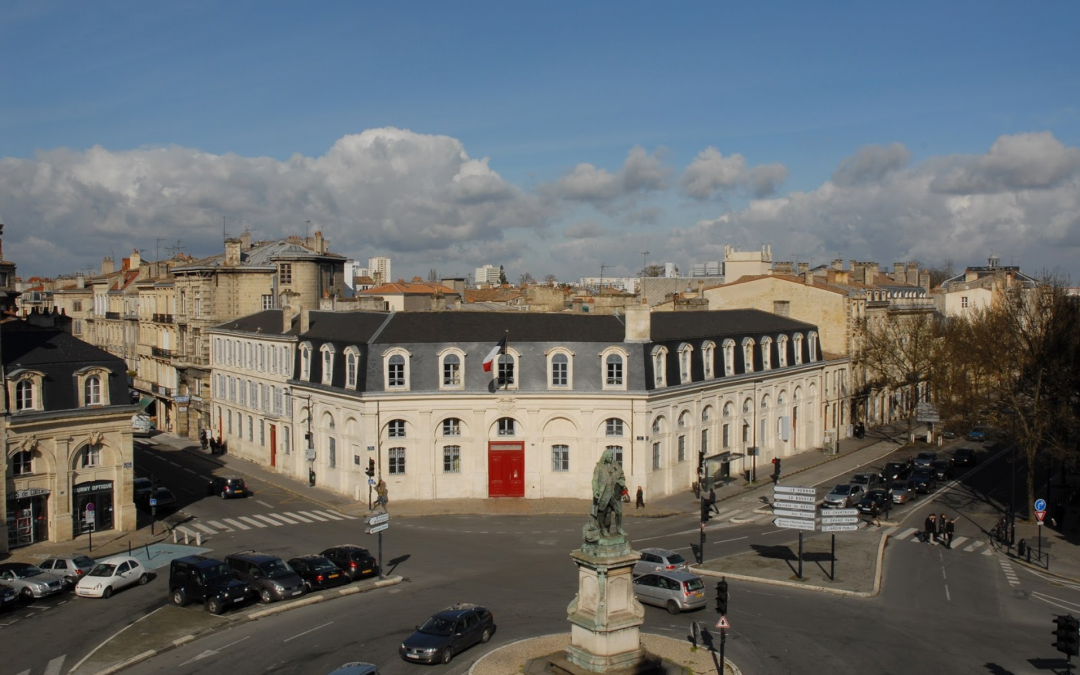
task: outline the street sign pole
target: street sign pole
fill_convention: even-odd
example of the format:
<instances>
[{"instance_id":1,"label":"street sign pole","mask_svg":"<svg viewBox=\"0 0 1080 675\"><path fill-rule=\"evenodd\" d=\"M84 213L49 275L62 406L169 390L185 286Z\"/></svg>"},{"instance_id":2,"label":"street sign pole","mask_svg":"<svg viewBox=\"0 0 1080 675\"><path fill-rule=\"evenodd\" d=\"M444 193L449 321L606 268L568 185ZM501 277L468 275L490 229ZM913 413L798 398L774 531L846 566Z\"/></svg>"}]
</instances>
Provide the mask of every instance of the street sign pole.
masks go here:
<instances>
[{"instance_id":1,"label":"street sign pole","mask_svg":"<svg viewBox=\"0 0 1080 675\"><path fill-rule=\"evenodd\" d=\"M830 579L831 581L835 581L835 564L836 560L835 553L835 547L836 535L832 533L831 538L831 551L830 560L831 564Z\"/></svg>"},{"instance_id":2,"label":"street sign pole","mask_svg":"<svg viewBox=\"0 0 1080 675\"><path fill-rule=\"evenodd\" d=\"M726 629L720 628L721 635L720 650L720 664L718 672L722 674L725 673L725 658L726 636Z\"/></svg>"},{"instance_id":3,"label":"street sign pole","mask_svg":"<svg viewBox=\"0 0 1080 675\"><path fill-rule=\"evenodd\" d=\"M799 581L803 580L803 533L800 529L799 536L798 575L797 574Z\"/></svg>"},{"instance_id":4,"label":"street sign pole","mask_svg":"<svg viewBox=\"0 0 1080 675\"><path fill-rule=\"evenodd\" d=\"M380 580L384 578L383 549L383 536L382 531L378 531L378 554L379 576Z\"/></svg>"}]
</instances>

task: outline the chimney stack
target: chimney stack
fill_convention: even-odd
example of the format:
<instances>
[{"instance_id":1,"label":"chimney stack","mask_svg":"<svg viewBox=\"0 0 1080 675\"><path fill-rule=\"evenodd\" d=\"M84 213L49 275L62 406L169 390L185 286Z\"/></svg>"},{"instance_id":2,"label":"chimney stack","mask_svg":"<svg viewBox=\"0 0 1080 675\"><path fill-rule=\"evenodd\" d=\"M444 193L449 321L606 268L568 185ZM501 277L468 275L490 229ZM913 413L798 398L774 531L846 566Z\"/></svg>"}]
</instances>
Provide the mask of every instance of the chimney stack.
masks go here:
<instances>
[{"instance_id":1,"label":"chimney stack","mask_svg":"<svg viewBox=\"0 0 1080 675\"><path fill-rule=\"evenodd\" d=\"M224 264L228 266L238 266L241 262L241 239L229 238L225 240L225 259Z\"/></svg>"},{"instance_id":2,"label":"chimney stack","mask_svg":"<svg viewBox=\"0 0 1080 675\"><path fill-rule=\"evenodd\" d=\"M115 270L114 263L111 257L107 256L103 258L101 266L101 272L102 276L112 274Z\"/></svg>"},{"instance_id":3,"label":"chimney stack","mask_svg":"<svg viewBox=\"0 0 1080 675\"><path fill-rule=\"evenodd\" d=\"M310 328L310 316L311 310L307 308L303 308L300 312L300 318L299 333L303 334L308 332Z\"/></svg>"},{"instance_id":4,"label":"chimney stack","mask_svg":"<svg viewBox=\"0 0 1080 675\"><path fill-rule=\"evenodd\" d=\"M636 305L630 305L625 308L625 342L648 342L651 338L651 311L649 307Z\"/></svg>"},{"instance_id":5,"label":"chimney stack","mask_svg":"<svg viewBox=\"0 0 1080 675\"><path fill-rule=\"evenodd\" d=\"M246 250L251 248L251 235L249 230L245 230L241 235L240 239L241 243L241 250Z\"/></svg>"}]
</instances>

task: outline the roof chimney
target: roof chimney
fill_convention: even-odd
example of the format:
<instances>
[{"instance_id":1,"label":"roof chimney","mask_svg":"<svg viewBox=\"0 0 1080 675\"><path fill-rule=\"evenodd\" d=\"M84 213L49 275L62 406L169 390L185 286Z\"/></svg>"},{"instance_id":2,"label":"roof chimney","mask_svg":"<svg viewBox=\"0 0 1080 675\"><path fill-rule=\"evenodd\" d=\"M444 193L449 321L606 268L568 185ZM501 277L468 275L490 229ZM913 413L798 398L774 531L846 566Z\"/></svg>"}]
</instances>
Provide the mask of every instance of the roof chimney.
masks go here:
<instances>
[{"instance_id":1,"label":"roof chimney","mask_svg":"<svg viewBox=\"0 0 1080 675\"><path fill-rule=\"evenodd\" d=\"M225 257L224 264L228 266L238 266L241 262L241 239L229 238L225 240Z\"/></svg>"},{"instance_id":2,"label":"roof chimney","mask_svg":"<svg viewBox=\"0 0 1080 675\"><path fill-rule=\"evenodd\" d=\"M241 250L248 250L251 246L251 235L249 230L245 230L241 235L240 239L241 245Z\"/></svg>"},{"instance_id":3,"label":"roof chimney","mask_svg":"<svg viewBox=\"0 0 1080 675\"><path fill-rule=\"evenodd\" d=\"M107 275L112 274L115 270L114 263L111 257L107 256L103 258L101 266L101 275Z\"/></svg>"},{"instance_id":4,"label":"roof chimney","mask_svg":"<svg viewBox=\"0 0 1080 675\"><path fill-rule=\"evenodd\" d=\"M625 307L625 342L648 342L651 338L651 309L645 306L632 305Z\"/></svg>"},{"instance_id":5,"label":"roof chimney","mask_svg":"<svg viewBox=\"0 0 1080 675\"><path fill-rule=\"evenodd\" d=\"M802 274L804 282L804 284L809 285L814 285L814 276L811 271L807 270Z\"/></svg>"},{"instance_id":6,"label":"roof chimney","mask_svg":"<svg viewBox=\"0 0 1080 675\"><path fill-rule=\"evenodd\" d=\"M300 318L299 333L303 334L308 332L310 328L310 316L311 310L307 308L303 308L300 312Z\"/></svg>"}]
</instances>

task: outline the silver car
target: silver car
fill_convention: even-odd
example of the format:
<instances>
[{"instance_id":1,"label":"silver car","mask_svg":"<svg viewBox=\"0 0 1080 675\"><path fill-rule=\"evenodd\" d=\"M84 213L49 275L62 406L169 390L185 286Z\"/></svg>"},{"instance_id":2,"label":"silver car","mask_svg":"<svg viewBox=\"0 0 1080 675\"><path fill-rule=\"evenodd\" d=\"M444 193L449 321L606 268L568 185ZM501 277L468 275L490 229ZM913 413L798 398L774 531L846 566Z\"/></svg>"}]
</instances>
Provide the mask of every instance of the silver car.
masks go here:
<instances>
[{"instance_id":1,"label":"silver car","mask_svg":"<svg viewBox=\"0 0 1080 675\"><path fill-rule=\"evenodd\" d=\"M63 578L52 573L46 572L37 566L24 563L5 563L0 565L0 581L18 591L23 599L29 601L37 598L41 598L63 592L67 585Z\"/></svg>"},{"instance_id":2,"label":"silver car","mask_svg":"<svg viewBox=\"0 0 1080 675\"><path fill-rule=\"evenodd\" d=\"M636 563L632 573L634 577L656 571L681 572L688 572L687 561L678 552L657 548L645 548L640 551L641 555L640 560Z\"/></svg>"},{"instance_id":3,"label":"silver car","mask_svg":"<svg viewBox=\"0 0 1080 675\"><path fill-rule=\"evenodd\" d=\"M878 474L870 473L860 473L852 476L850 482L851 484L860 485L864 493L864 494L874 489L880 488L880 477Z\"/></svg>"},{"instance_id":4,"label":"silver car","mask_svg":"<svg viewBox=\"0 0 1080 675\"><path fill-rule=\"evenodd\" d=\"M914 487L910 479L902 481L895 481L890 485L889 494L893 502L897 504L905 504L916 498Z\"/></svg>"},{"instance_id":5,"label":"silver car","mask_svg":"<svg viewBox=\"0 0 1080 675\"><path fill-rule=\"evenodd\" d=\"M704 607L707 601L703 581L696 575L686 572L677 572L657 571L634 579L633 585L636 596L640 602L666 608L669 613L678 614L682 611L698 609Z\"/></svg>"},{"instance_id":6,"label":"silver car","mask_svg":"<svg viewBox=\"0 0 1080 675\"><path fill-rule=\"evenodd\" d=\"M84 555L77 555L69 557L63 557L49 558L40 563L39 567L47 572L63 577L69 586L74 587L82 577L86 575L96 564L96 560Z\"/></svg>"},{"instance_id":7,"label":"silver car","mask_svg":"<svg viewBox=\"0 0 1080 675\"><path fill-rule=\"evenodd\" d=\"M834 487L826 496L823 502L824 507L832 507L847 508L857 503L863 497L863 490L860 485L852 484L841 484Z\"/></svg>"}]
</instances>

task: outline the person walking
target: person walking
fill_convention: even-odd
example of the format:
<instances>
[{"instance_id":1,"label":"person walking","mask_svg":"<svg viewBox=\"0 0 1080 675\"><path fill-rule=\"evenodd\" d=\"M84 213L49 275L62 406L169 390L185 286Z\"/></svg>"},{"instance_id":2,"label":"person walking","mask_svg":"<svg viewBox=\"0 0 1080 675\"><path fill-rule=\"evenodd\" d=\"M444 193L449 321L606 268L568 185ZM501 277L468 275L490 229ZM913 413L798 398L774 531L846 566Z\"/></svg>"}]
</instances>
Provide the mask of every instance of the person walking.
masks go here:
<instances>
[{"instance_id":1,"label":"person walking","mask_svg":"<svg viewBox=\"0 0 1080 675\"><path fill-rule=\"evenodd\" d=\"M929 544L936 538L936 529L935 516L932 512L926 519L924 523L924 541Z\"/></svg>"},{"instance_id":2,"label":"person walking","mask_svg":"<svg viewBox=\"0 0 1080 675\"><path fill-rule=\"evenodd\" d=\"M636 508L644 508L645 505L643 491L642 487L639 485L636 491Z\"/></svg>"},{"instance_id":3,"label":"person walking","mask_svg":"<svg viewBox=\"0 0 1080 675\"><path fill-rule=\"evenodd\" d=\"M951 549L951 545L954 537L955 529L955 525L956 519L951 519L947 521L945 531L946 544L946 548Z\"/></svg>"},{"instance_id":4,"label":"person walking","mask_svg":"<svg viewBox=\"0 0 1080 675\"><path fill-rule=\"evenodd\" d=\"M718 514L719 514L719 510L716 504L716 496L714 488L710 488L709 495L709 505L711 510Z\"/></svg>"},{"instance_id":5,"label":"person walking","mask_svg":"<svg viewBox=\"0 0 1080 675\"><path fill-rule=\"evenodd\" d=\"M938 540L944 544L945 539L946 527L948 521L948 517L945 513L941 513L938 518L936 523L937 529Z\"/></svg>"}]
</instances>

